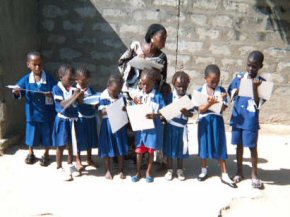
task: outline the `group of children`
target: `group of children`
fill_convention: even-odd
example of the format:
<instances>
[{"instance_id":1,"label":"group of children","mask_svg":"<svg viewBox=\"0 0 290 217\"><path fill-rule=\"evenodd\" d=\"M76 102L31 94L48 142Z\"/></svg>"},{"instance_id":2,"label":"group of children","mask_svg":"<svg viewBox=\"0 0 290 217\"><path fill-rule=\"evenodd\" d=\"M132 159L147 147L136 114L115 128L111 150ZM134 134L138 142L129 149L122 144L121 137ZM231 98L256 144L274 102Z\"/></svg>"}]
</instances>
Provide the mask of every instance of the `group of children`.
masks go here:
<instances>
[{"instance_id":1,"label":"group of children","mask_svg":"<svg viewBox=\"0 0 290 217\"><path fill-rule=\"evenodd\" d=\"M183 168L183 159L189 158L187 125L188 119L198 112L198 154L201 159L201 172L198 176L198 181L204 181L208 177L207 166L207 159L215 159L219 161L221 170L221 181L233 188L237 187L236 183L240 182L243 178L242 164L243 158L243 147L250 148L252 160L252 186L259 189L263 189L263 184L257 176L257 144L259 124L259 109L264 101L258 97L258 87L264 79L258 76L258 72L263 66L263 54L258 51L254 51L249 54L247 61L247 72L241 72L234 78L227 91L219 85L220 77L220 71L217 65L207 65L204 74L205 84L197 90L209 97L206 104L188 110L183 108L179 115L171 120L166 120L158 111L186 94L190 81L189 75L182 71L177 71L174 75L172 81L172 92L169 86L165 84L160 93L156 87L156 70L145 69L141 72L140 83L140 88L129 103L122 93L123 79L120 75L111 75L108 80L107 87L100 95L99 104L95 106L83 103L84 98L95 94L90 85L90 72L82 67L74 69L71 65L62 65L58 70L58 83L47 73L43 70L41 53L31 51L27 56L27 66L31 72L25 76L17 83L18 87L12 91L17 99L26 96L26 143L29 147L29 152L25 161L30 165L36 160L32 148L39 144L45 145L45 152L40 161L42 166L47 166L49 162L49 146L57 147L56 161L58 170L66 175L66 180L73 180L72 172L76 171L80 174L84 167L80 157L80 151L87 151L87 161L89 165L97 166L92 159L92 148L98 147L98 155L105 160L105 178L110 179L114 178L111 172L110 159L115 157L118 161L120 178L125 179L124 166L124 158L128 153L129 142L128 135L128 124L113 134L107 114L107 107L121 98L124 100L124 112L127 106L142 104L147 104L152 111L146 117L154 121L154 128L134 132L134 144L136 156L136 174L130 178L134 183L142 178L141 171L144 154L148 153L148 160L146 174L146 182L154 182L152 171L153 167L154 152L161 151L167 162L167 171L164 178L171 181L175 175L173 168L173 160L177 159L177 168L176 175L179 180L185 180ZM226 166L227 152L225 129L222 113L228 106L227 95L229 95L234 104L231 120L232 132L232 144L237 144L237 173L232 179L228 175ZM238 96L240 80L245 77L253 80L253 86L254 98ZM209 108L217 102L224 102L220 114L212 112ZM68 152L68 160L69 168L64 170L62 165L63 157L63 151L67 146ZM102 120L100 129L99 138L97 131L97 121L96 110L98 110ZM74 154L76 158L76 167L72 165Z\"/></svg>"}]
</instances>

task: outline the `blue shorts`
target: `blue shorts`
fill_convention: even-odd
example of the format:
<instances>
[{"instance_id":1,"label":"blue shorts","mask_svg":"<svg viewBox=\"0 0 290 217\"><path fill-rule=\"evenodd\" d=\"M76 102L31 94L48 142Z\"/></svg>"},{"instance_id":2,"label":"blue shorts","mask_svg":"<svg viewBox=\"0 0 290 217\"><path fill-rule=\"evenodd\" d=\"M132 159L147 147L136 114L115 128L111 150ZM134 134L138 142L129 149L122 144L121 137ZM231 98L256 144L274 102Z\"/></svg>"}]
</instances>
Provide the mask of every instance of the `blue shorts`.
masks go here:
<instances>
[{"instance_id":1,"label":"blue shorts","mask_svg":"<svg viewBox=\"0 0 290 217\"><path fill-rule=\"evenodd\" d=\"M244 147L253 148L257 147L258 135L258 130L256 131L247 130L238 128L232 127L232 144L237 145L243 145Z\"/></svg>"},{"instance_id":2,"label":"blue shorts","mask_svg":"<svg viewBox=\"0 0 290 217\"><path fill-rule=\"evenodd\" d=\"M26 136L25 143L30 147L32 147L37 146L41 144L46 147L48 147L52 146L52 136L53 122L37 122L31 121L33 122L26 122Z\"/></svg>"}]
</instances>

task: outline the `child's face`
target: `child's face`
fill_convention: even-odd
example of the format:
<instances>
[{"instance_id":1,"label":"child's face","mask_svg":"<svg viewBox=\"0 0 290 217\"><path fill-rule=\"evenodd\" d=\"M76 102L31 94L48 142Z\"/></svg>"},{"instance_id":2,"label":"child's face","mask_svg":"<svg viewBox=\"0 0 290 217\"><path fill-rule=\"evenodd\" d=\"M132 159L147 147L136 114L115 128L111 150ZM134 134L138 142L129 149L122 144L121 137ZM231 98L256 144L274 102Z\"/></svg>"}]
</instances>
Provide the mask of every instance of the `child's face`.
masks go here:
<instances>
[{"instance_id":1,"label":"child's face","mask_svg":"<svg viewBox=\"0 0 290 217\"><path fill-rule=\"evenodd\" d=\"M83 89L87 88L90 84L90 78L87 77L83 75L78 75L76 81L80 86L82 89Z\"/></svg>"},{"instance_id":2,"label":"child's face","mask_svg":"<svg viewBox=\"0 0 290 217\"><path fill-rule=\"evenodd\" d=\"M255 78L257 76L258 72L262 67L262 64L258 61L253 58L249 58L247 61L247 71L249 74L251 78Z\"/></svg>"},{"instance_id":3,"label":"child's face","mask_svg":"<svg viewBox=\"0 0 290 217\"><path fill-rule=\"evenodd\" d=\"M154 35L152 39L153 39L153 45L159 49L161 49L165 47L166 40L167 36L167 32L164 30L162 30L160 31Z\"/></svg>"},{"instance_id":4,"label":"child's face","mask_svg":"<svg viewBox=\"0 0 290 217\"><path fill-rule=\"evenodd\" d=\"M174 84L175 90L176 90L178 95L180 96L184 96L185 95L189 84L185 81L181 81L180 77L178 77L175 82Z\"/></svg>"},{"instance_id":5,"label":"child's face","mask_svg":"<svg viewBox=\"0 0 290 217\"><path fill-rule=\"evenodd\" d=\"M112 82L108 87L108 91L110 96L114 98L118 98L119 93L120 94L122 88L123 87L115 82Z\"/></svg>"},{"instance_id":6,"label":"child's face","mask_svg":"<svg viewBox=\"0 0 290 217\"><path fill-rule=\"evenodd\" d=\"M206 77L205 78L208 88L209 86L211 89L215 89L218 85L220 80L220 76L219 75L215 73L209 72L208 76Z\"/></svg>"},{"instance_id":7,"label":"child's face","mask_svg":"<svg viewBox=\"0 0 290 217\"><path fill-rule=\"evenodd\" d=\"M27 62L27 67L36 75L41 75L42 69L43 69L42 62L42 58L38 56L31 56Z\"/></svg>"},{"instance_id":8,"label":"child's face","mask_svg":"<svg viewBox=\"0 0 290 217\"><path fill-rule=\"evenodd\" d=\"M61 77L60 80L62 83L64 87L68 87L72 86L75 79L74 74L72 71L67 71L66 74Z\"/></svg>"},{"instance_id":9,"label":"child's face","mask_svg":"<svg viewBox=\"0 0 290 217\"><path fill-rule=\"evenodd\" d=\"M155 84L155 82L149 78L147 77L149 76L143 75L141 77L141 84L143 92L145 92L147 94L151 92Z\"/></svg>"}]
</instances>

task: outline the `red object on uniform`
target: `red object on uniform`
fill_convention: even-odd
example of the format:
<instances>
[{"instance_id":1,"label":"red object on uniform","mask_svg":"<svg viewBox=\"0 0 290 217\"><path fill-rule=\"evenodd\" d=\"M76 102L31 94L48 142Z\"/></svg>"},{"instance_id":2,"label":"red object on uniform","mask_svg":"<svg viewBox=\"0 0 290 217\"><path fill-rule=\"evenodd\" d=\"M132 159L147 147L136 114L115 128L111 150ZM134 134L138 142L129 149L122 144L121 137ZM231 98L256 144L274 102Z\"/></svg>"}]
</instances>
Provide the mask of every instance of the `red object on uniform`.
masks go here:
<instances>
[{"instance_id":1,"label":"red object on uniform","mask_svg":"<svg viewBox=\"0 0 290 217\"><path fill-rule=\"evenodd\" d=\"M154 149L145 147L143 143L141 146L135 149L135 152L138 154L143 154L147 152L150 154L153 154L155 150Z\"/></svg>"}]
</instances>

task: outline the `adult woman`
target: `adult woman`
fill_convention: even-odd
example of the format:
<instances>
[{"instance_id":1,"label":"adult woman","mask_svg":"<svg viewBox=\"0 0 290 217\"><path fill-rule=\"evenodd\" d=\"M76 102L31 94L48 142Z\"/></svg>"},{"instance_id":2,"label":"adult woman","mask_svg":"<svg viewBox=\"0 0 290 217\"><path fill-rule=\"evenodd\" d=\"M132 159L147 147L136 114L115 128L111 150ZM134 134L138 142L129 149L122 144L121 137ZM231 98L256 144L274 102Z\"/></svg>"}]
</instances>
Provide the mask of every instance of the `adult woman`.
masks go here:
<instances>
[{"instance_id":1,"label":"adult woman","mask_svg":"<svg viewBox=\"0 0 290 217\"><path fill-rule=\"evenodd\" d=\"M138 84L140 79L141 71L136 67L132 67L128 62L136 56L144 58L146 60L152 61L161 65L161 71L157 70L157 88L159 89L166 80L167 76L167 58L165 54L161 51L165 46L167 36L167 32L164 26L160 24L153 24L149 26L149 27L145 36L145 40L142 42L137 41L133 41L127 51L123 54L119 60L119 69L124 78L125 82L123 90L125 92L129 92L128 90L132 88L134 89L138 88Z\"/></svg>"}]
</instances>

